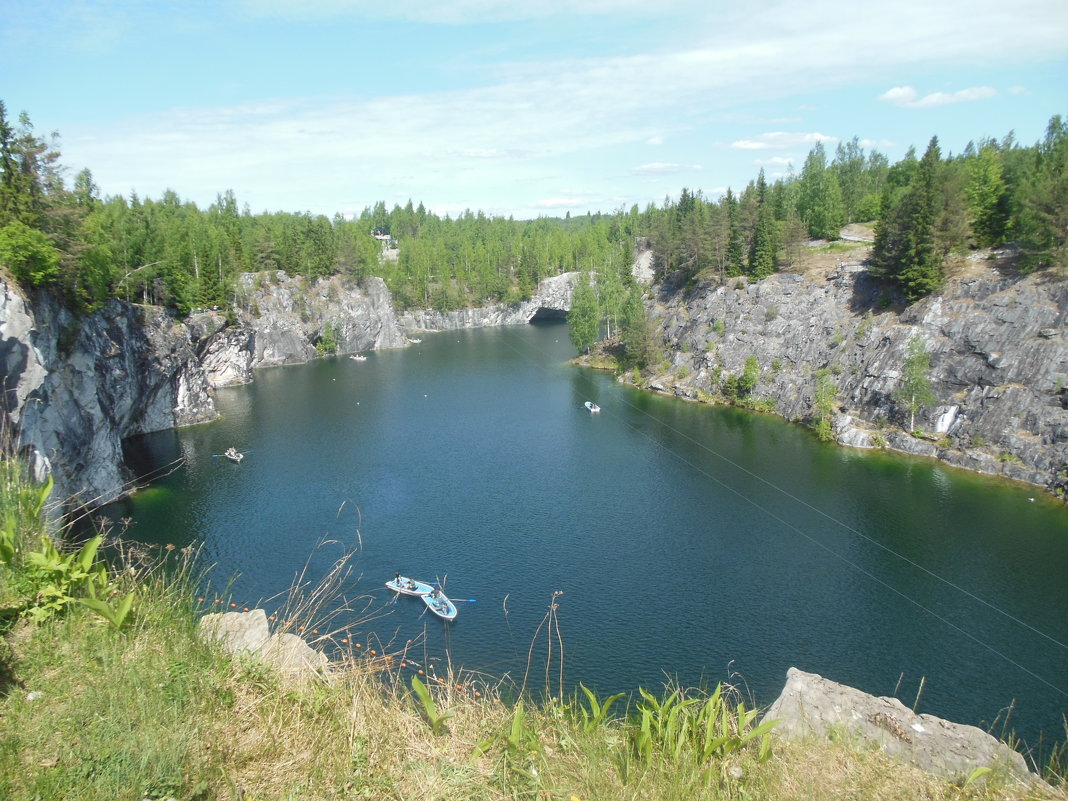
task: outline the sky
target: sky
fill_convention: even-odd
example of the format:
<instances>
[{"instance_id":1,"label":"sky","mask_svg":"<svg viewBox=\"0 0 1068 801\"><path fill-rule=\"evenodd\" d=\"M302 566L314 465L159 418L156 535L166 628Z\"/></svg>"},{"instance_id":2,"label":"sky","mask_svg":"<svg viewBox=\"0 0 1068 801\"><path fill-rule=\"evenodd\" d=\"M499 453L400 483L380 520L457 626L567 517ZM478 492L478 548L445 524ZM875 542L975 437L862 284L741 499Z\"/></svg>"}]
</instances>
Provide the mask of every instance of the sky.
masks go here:
<instances>
[{"instance_id":1,"label":"sky","mask_svg":"<svg viewBox=\"0 0 1068 801\"><path fill-rule=\"evenodd\" d=\"M684 187L714 199L729 186L741 190L762 168L769 179L798 172L817 141L832 155L838 143L854 139L896 162L913 145L920 151L937 135L944 154L961 152L971 140L1013 134L1025 146L1040 140L1052 115L1068 115L1068 6L1064 0L808 0L656 0L63 0L3 0L0 4L0 95L11 122L26 111L40 136L56 131L69 179L88 166L102 194L158 198L167 188L204 209L228 189L250 210L355 215L378 202L424 204L432 213L455 216L469 210L524 219L624 210L677 197Z\"/></svg>"}]
</instances>

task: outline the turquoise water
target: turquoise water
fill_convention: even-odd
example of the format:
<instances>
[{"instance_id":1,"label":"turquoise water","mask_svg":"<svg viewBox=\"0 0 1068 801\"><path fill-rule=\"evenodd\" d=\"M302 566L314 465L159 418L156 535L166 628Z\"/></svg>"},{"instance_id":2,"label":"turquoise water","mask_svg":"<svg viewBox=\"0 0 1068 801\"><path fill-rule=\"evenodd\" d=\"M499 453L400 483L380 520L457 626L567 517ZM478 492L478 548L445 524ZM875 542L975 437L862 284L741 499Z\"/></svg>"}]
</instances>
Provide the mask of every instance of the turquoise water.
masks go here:
<instances>
[{"instance_id":1,"label":"turquoise water","mask_svg":"<svg viewBox=\"0 0 1068 801\"><path fill-rule=\"evenodd\" d=\"M1014 706L1008 725L1033 743L1041 732L1061 740L1068 697L1068 511L1038 490L892 454L862 452L819 443L807 430L776 418L688 403L619 385L607 374L573 367L566 326L559 323L429 335L407 350L373 352L364 363L342 358L257 372L255 384L218 392L219 422L131 441L129 459L142 473L182 456L182 468L109 512L134 519L131 536L158 544L201 545L214 579L240 606L275 606L301 570L312 580L325 574L345 550L356 550L356 573L342 587L346 599L368 596L378 619L350 615L352 639L370 643L414 641L418 652L521 682L530 657L532 686L557 688L561 666L567 688L580 681L603 692L658 686L670 678L689 685L726 680L741 684L762 704L775 699L791 665L912 705L924 680L918 710L1001 731L1005 709ZM392 599L382 584L398 571L425 581L442 580L450 597L465 600L451 625L431 617L417 598ZM240 465L216 456L232 444L251 451ZM555 592L556 605L551 652L545 620ZM602 406L595 416L582 407L588 399Z\"/></svg>"}]
</instances>

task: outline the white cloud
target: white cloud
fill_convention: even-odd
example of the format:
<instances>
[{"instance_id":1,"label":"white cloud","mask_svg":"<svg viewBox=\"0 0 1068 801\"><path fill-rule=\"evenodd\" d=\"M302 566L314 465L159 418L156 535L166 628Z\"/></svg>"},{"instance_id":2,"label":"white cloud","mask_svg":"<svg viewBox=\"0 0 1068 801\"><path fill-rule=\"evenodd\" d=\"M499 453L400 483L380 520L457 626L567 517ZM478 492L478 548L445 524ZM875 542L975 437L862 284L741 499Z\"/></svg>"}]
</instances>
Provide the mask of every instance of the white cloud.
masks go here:
<instances>
[{"instance_id":1,"label":"white cloud","mask_svg":"<svg viewBox=\"0 0 1068 801\"><path fill-rule=\"evenodd\" d=\"M836 137L826 135L816 132L807 133L803 132L788 132L779 131L763 133L751 139L738 140L730 144L731 149L754 150L784 150L806 145L811 146L819 142L831 143L839 141Z\"/></svg>"},{"instance_id":2,"label":"white cloud","mask_svg":"<svg viewBox=\"0 0 1068 801\"><path fill-rule=\"evenodd\" d=\"M872 140L874 139L860 139L859 143L862 148L869 149L879 149L877 148L887 149L895 147L896 143L890 140L886 139Z\"/></svg>"},{"instance_id":3,"label":"white cloud","mask_svg":"<svg viewBox=\"0 0 1068 801\"><path fill-rule=\"evenodd\" d=\"M660 162L652 162L631 169L631 173L637 175L665 175L691 171L698 171L702 169L701 165L693 164L683 164Z\"/></svg>"},{"instance_id":4,"label":"white cloud","mask_svg":"<svg viewBox=\"0 0 1068 801\"><path fill-rule=\"evenodd\" d=\"M535 205L540 208L546 208L550 209L559 208L574 208L586 205L589 201L579 198L573 198L563 197L561 198L549 198L537 201Z\"/></svg>"},{"instance_id":5,"label":"white cloud","mask_svg":"<svg viewBox=\"0 0 1068 801\"><path fill-rule=\"evenodd\" d=\"M994 88L987 86L973 87L950 93L936 92L920 97L916 89L910 86L894 87L880 95L878 99L900 106L910 108L931 108L956 103L987 99L998 94Z\"/></svg>"},{"instance_id":6,"label":"white cloud","mask_svg":"<svg viewBox=\"0 0 1068 801\"><path fill-rule=\"evenodd\" d=\"M764 159L757 159L753 162L755 166L762 167L767 167L772 169L781 171L780 174L784 174L793 168L794 158L779 156L775 156Z\"/></svg>"},{"instance_id":7,"label":"white cloud","mask_svg":"<svg viewBox=\"0 0 1068 801\"><path fill-rule=\"evenodd\" d=\"M740 108L797 109L799 100L853 83L927 71L934 66L980 60L993 65L1066 53L1068 22L1061 0L1021 0L1009 10L1002 0L886 0L858 15L841 0L813 0L805 6L784 0L755 0L744 8L724 12L705 0L554 0L524 5L507 0L462 0L438 5L405 0L387 4L365 0L234 0L225 11L338 20L353 27L369 18L488 22L554 14L563 26L579 15L617 14L612 32L625 32L603 56L591 44L587 58L565 57L550 49L538 50L504 24L484 51L463 53L464 78L478 85L452 85L453 71L436 70L433 90L411 92L412 82L374 98L375 81L358 83L356 90L325 83L320 96L263 100L242 105L197 108L83 125L62 124L65 160L91 168L104 192L155 194L169 186L200 203L229 187L254 208L359 208L398 191L436 206L487 208L497 203L532 208L536 198L567 201L560 189L583 168L582 181L597 187L601 197L627 197L624 190L592 183L592 163L604 157L599 174L647 184L647 178L698 169L715 137L737 137L729 149L784 156L839 139L819 132L771 131L750 136L715 124ZM125 45L151 39L131 0L81 0L88 7L122 16ZM980 98L989 86L923 97L909 87L896 87L883 99L923 106ZM52 2L15 0L19 11L50 19ZM190 3L192 22L205 24L216 5L200 0ZM354 46L350 76L373 73ZM802 126L767 112L762 126ZM656 13L657 36L632 20ZM681 150L683 141L701 136L705 149ZM171 4L148 4L157 20ZM524 60L504 60L535 51L546 55ZM671 145L653 155L641 147ZM810 127L828 125L805 113ZM53 29L44 25L37 44ZM608 151L620 161L607 164Z\"/></svg>"}]
</instances>

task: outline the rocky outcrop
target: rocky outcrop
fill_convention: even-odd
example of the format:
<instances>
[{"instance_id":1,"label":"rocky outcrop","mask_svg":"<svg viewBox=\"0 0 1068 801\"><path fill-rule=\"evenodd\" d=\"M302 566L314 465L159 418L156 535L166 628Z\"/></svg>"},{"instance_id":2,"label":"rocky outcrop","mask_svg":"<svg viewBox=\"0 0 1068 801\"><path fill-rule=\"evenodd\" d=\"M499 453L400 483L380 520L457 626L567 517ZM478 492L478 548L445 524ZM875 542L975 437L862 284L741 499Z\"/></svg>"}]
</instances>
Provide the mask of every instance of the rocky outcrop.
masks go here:
<instances>
[{"instance_id":1,"label":"rocky outcrop","mask_svg":"<svg viewBox=\"0 0 1068 801\"><path fill-rule=\"evenodd\" d=\"M580 273L572 272L543 279L531 299L511 304L494 304L489 306L452 311L414 310L404 312L399 315L399 324L409 332L452 330L483 327L527 324L536 319L565 318L570 308L574 284Z\"/></svg>"},{"instance_id":2,"label":"rocky outcrop","mask_svg":"<svg viewBox=\"0 0 1068 801\"><path fill-rule=\"evenodd\" d=\"M756 356L761 375L751 397L790 420L812 420L817 374L834 381L837 392L836 434L841 443L859 447L881 446L937 458L962 467L1044 486L1052 484L1068 460L1068 342L1065 338L1065 316L1068 311L1068 283L1049 280L1045 276L1007 277L977 265L969 277L950 281L943 292L908 306L895 305L888 286L871 278L862 265L843 266L829 273L777 274L751 285L739 278L725 285L663 293L654 310L671 351L670 370L649 382L683 397L714 400L723 390L724 378L741 375L748 357ZM897 397L911 339L921 338L932 363L927 375L936 400L919 411L914 425L924 436L913 436L904 404Z\"/></svg>"},{"instance_id":3,"label":"rocky outcrop","mask_svg":"<svg viewBox=\"0 0 1068 801\"><path fill-rule=\"evenodd\" d=\"M791 667L788 671L786 684L780 696L766 711L764 720L778 720L771 732L775 736L786 738L829 737L845 738L880 748L891 756L953 781L964 782L979 768L988 768L1027 783L1039 782L1039 778L1029 771L1022 755L977 727L950 722L931 715L915 713L895 698L871 696L861 691Z\"/></svg>"},{"instance_id":4,"label":"rocky outcrop","mask_svg":"<svg viewBox=\"0 0 1068 801\"><path fill-rule=\"evenodd\" d=\"M133 488L123 460L122 440L135 435L209 421L216 417L212 388L251 381L256 367L304 362L319 355L316 344L329 338L340 353L407 345L395 318L390 295L382 279L370 278L360 288L335 278L312 282L278 273L267 276L241 276L242 309L232 321L216 311L199 312L182 321L162 308L111 301L100 311L78 318L48 295L40 292L29 303L14 285L0 280L0 356L7 427L39 480L51 472L56 482L53 497L70 504L98 505L114 500Z\"/></svg>"},{"instance_id":5,"label":"rocky outcrop","mask_svg":"<svg viewBox=\"0 0 1068 801\"><path fill-rule=\"evenodd\" d=\"M302 687L326 676L329 668L329 662L324 654L312 648L299 636L289 633L277 633L271 634L265 612L261 609L254 609L247 612L236 612L206 614L199 621L199 632L204 639L219 643L229 654L254 659L277 671L283 683L289 686Z\"/></svg>"},{"instance_id":6,"label":"rocky outcrop","mask_svg":"<svg viewBox=\"0 0 1068 801\"><path fill-rule=\"evenodd\" d=\"M302 363L319 356L318 344L331 341L341 354L375 349L404 347L407 341L396 319L389 290L380 278L370 277L360 287L338 276L311 282L300 276L292 277L280 271L272 273L243 274L239 280L240 310L236 326L205 340L201 355L212 387L252 381L252 371L260 367Z\"/></svg>"},{"instance_id":7,"label":"rocky outcrop","mask_svg":"<svg viewBox=\"0 0 1068 801\"><path fill-rule=\"evenodd\" d=\"M39 480L50 471L56 482L53 497L64 502L94 505L114 498L126 491L130 477L123 468L122 440L130 436L214 419L216 413L206 378L194 349L189 329L164 310L112 301L99 311L79 319L46 295L37 295L31 307L14 286L0 280L0 351L4 373L4 411L13 437Z\"/></svg>"}]
</instances>

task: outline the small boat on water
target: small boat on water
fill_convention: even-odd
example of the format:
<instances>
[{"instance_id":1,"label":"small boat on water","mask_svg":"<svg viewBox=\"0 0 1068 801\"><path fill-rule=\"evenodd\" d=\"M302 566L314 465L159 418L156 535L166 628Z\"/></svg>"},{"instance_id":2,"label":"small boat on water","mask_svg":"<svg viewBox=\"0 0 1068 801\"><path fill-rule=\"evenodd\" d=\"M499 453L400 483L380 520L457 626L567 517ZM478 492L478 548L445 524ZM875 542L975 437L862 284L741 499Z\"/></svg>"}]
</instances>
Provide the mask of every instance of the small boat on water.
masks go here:
<instances>
[{"instance_id":1,"label":"small boat on water","mask_svg":"<svg viewBox=\"0 0 1068 801\"><path fill-rule=\"evenodd\" d=\"M434 588L429 584L415 580L409 577L402 576L398 573L395 578L385 582L385 586L394 591L404 594L418 596L424 596L433 592Z\"/></svg>"},{"instance_id":2,"label":"small boat on water","mask_svg":"<svg viewBox=\"0 0 1068 801\"><path fill-rule=\"evenodd\" d=\"M587 410L592 413L596 413L601 411L600 407L596 404L590 401L585 401L584 405Z\"/></svg>"},{"instance_id":3,"label":"small boat on water","mask_svg":"<svg viewBox=\"0 0 1068 801\"><path fill-rule=\"evenodd\" d=\"M421 596L430 611L439 617L445 620L454 620L457 614L457 609L454 603L439 590L435 588L432 592Z\"/></svg>"},{"instance_id":4,"label":"small boat on water","mask_svg":"<svg viewBox=\"0 0 1068 801\"><path fill-rule=\"evenodd\" d=\"M357 361L367 361L367 356L360 354L351 354L350 359Z\"/></svg>"},{"instance_id":5,"label":"small boat on water","mask_svg":"<svg viewBox=\"0 0 1068 801\"><path fill-rule=\"evenodd\" d=\"M224 456L237 464L242 461L244 457L244 454L238 451L233 447L231 446L224 452Z\"/></svg>"}]
</instances>

